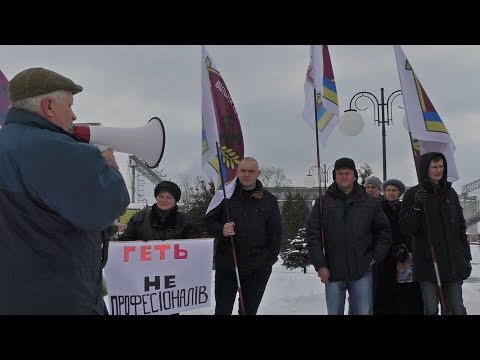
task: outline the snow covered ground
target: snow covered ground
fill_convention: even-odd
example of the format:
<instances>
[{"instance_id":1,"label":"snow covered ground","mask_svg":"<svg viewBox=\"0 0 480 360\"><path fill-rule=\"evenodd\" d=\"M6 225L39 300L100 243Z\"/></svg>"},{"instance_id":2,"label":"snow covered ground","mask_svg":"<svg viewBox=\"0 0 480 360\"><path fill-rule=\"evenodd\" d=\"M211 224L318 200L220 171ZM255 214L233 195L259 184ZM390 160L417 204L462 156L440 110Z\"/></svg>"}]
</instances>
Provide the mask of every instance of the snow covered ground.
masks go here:
<instances>
[{"instance_id":1,"label":"snow covered ground","mask_svg":"<svg viewBox=\"0 0 480 360\"><path fill-rule=\"evenodd\" d=\"M271 277L258 312L259 315L323 315L327 313L326 308L324 291L324 287L311 265L307 270L306 274L300 269L292 270L288 270L282 266L280 260L274 267ZM464 282L463 289L463 296L468 315L480 315L480 245L471 245L472 257L472 273L469 279ZM214 313L214 298L210 307L182 313L192 315L210 315ZM238 308L237 302L234 309L234 314L237 314ZM214 282L212 273L212 293L213 295Z\"/></svg>"}]
</instances>

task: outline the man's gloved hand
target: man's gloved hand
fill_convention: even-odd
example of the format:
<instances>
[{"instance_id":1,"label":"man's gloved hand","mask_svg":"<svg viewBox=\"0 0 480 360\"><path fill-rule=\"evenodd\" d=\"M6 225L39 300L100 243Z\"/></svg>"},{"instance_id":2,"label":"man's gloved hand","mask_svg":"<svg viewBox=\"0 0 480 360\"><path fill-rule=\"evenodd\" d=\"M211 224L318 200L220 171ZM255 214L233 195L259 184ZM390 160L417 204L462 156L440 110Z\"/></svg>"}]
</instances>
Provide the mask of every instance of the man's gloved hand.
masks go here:
<instances>
[{"instance_id":1,"label":"man's gloved hand","mask_svg":"<svg viewBox=\"0 0 480 360\"><path fill-rule=\"evenodd\" d=\"M415 194L415 201L414 208L419 209L423 209L423 204L427 199L428 195L427 191L423 189L419 189Z\"/></svg>"}]
</instances>

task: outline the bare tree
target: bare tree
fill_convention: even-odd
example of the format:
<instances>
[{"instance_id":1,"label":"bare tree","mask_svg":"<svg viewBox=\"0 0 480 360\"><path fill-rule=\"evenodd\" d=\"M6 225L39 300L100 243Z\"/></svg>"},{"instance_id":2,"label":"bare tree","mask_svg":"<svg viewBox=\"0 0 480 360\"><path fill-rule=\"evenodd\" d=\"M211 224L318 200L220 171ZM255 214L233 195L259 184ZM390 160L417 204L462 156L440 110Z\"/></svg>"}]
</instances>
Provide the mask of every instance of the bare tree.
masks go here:
<instances>
[{"instance_id":1,"label":"bare tree","mask_svg":"<svg viewBox=\"0 0 480 360\"><path fill-rule=\"evenodd\" d=\"M212 199L215 192L215 187L213 181L209 178L207 179L202 176L198 175L195 178L193 187L189 187L191 192L190 197L189 205L185 207L185 212L189 214L192 218L195 224L200 228L203 237L209 236L204 222L204 217L207 209Z\"/></svg>"},{"instance_id":2,"label":"bare tree","mask_svg":"<svg viewBox=\"0 0 480 360\"><path fill-rule=\"evenodd\" d=\"M291 185L291 180L287 178L285 174L285 170L281 168L271 167L266 167L261 169L260 177L259 177L265 187L285 187Z\"/></svg>"},{"instance_id":3,"label":"bare tree","mask_svg":"<svg viewBox=\"0 0 480 360\"><path fill-rule=\"evenodd\" d=\"M365 183L366 178L372 175L373 171L371 168L369 164L365 163L359 168L358 172L359 176L361 179L361 184L364 185Z\"/></svg>"},{"instance_id":4,"label":"bare tree","mask_svg":"<svg viewBox=\"0 0 480 360\"><path fill-rule=\"evenodd\" d=\"M285 191L280 190L282 188L290 186L292 181L285 176L285 170L281 168L271 167L266 167L261 169L259 178L262 183L264 187L268 187L271 192L278 197Z\"/></svg>"},{"instance_id":5,"label":"bare tree","mask_svg":"<svg viewBox=\"0 0 480 360\"><path fill-rule=\"evenodd\" d=\"M186 208L190 208L190 207L192 200L192 193L193 191L192 180L191 176L187 175L181 175L179 178L179 185L182 190L182 201L185 207Z\"/></svg>"}]
</instances>

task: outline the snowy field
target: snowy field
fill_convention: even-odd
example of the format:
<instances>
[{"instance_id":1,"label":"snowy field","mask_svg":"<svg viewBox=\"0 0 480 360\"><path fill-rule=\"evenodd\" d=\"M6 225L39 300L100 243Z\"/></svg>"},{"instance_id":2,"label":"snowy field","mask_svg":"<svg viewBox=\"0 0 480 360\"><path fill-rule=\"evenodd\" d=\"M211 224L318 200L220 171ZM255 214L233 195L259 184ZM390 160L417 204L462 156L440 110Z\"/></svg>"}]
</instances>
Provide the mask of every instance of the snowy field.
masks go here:
<instances>
[{"instance_id":1,"label":"snowy field","mask_svg":"<svg viewBox=\"0 0 480 360\"><path fill-rule=\"evenodd\" d=\"M327 313L326 308L324 290L324 286L321 282L312 266L308 267L306 275L301 269L292 270L288 270L281 265L281 259L275 265L258 312L259 315L324 315ZM480 245L471 245L472 257L472 273L469 279L464 282L463 289L463 296L468 315L480 315ZM182 313L184 315L210 315L214 313L214 298L210 307ZM238 313L238 301L234 309L234 314ZM212 273L212 295L213 297L214 282Z\"/></svg>"}]
</instances>

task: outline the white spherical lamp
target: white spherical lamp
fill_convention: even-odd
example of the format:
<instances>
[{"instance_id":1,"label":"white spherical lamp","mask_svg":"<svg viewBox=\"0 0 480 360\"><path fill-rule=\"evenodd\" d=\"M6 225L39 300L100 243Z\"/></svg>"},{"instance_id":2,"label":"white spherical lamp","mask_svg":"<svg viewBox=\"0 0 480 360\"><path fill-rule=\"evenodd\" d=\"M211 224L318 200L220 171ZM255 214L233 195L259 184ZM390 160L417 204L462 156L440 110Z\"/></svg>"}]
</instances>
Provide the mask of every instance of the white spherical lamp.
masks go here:
<instances>
[{"instance_id":1,"label":"white spherical lamp","mask_svg":"<svg viewBox=\"0 0 480 360\"><path fill-rule=\"evenodd\" d=\"M340 131L343 135L350 136L355 136L361 133L364 127L364 122L362 117L357 111L353 110L347 110L341 118L338 126Z\"/></svg>"},{"instance_id":2,"label":"white spherical lamp","mask_svg":"<svg viewBox=\"0 0 480 360\"><path fill-rule=\"evenodd\" d=\"M304 184L306 188L310 188L315 187L316 183L317 183L316 178L315 176L311 175L306 175L304 179Z\"/></svg>"}]
</instances>

